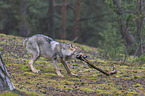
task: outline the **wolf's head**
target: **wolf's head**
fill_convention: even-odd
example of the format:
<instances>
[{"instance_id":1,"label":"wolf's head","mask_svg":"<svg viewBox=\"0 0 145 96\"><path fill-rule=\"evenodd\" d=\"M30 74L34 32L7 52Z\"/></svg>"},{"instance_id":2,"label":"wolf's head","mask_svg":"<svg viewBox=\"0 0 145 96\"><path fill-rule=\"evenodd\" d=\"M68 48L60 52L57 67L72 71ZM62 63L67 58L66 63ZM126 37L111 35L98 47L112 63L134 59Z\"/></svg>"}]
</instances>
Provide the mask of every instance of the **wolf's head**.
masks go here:
<instances>
[{"instance_id":1,"label":"wolf's head","mask_svg":"<svg viewBox=\"0 0 145 96\"><path fill-rule=\"evenodd\" d=\"M74 54L75 50L76 50L74 45L72 44L64 44L60 47L62 47L61 51L62 51L63 56L65 59L66 60L70 59L73 54Z\"/></svg>"}]
</instances>

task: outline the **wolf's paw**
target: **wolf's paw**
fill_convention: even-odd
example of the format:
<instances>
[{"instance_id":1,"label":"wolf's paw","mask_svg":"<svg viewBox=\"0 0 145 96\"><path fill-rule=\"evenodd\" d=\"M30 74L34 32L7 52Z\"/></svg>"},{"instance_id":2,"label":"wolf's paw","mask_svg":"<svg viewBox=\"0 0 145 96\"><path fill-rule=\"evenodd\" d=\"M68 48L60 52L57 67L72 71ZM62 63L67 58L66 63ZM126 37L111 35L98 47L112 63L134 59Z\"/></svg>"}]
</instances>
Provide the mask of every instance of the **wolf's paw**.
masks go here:
<instances>
[{"instance_id":1,"label":"wolf's paw","mask_svg":"<svg viewBox=\"0 0 145 96\"><path fill-rule=\"evenodd\" d=\"M78 76L78 74L75 74L71 72L71 74L69 75L74 76Z\"/></svg>"},{"instance_id":2,"label":"wolf's paw","mask_svg":"<svg viewBox=\"0 0 145 96\"><path fill-rule=\"evenodd\" d=\"M59 77L65 77L61 74L58 74Z\"/></svg>"},{"instance_id":3,"label":"wolf's paw","mask_svg":"<svg viewBox=\"0 0 145 96\"><path fill-rule=\"evenodd\" d=\"M40 70L33 70L34 73L39 73Z\"/></svg>"}]
</instances>

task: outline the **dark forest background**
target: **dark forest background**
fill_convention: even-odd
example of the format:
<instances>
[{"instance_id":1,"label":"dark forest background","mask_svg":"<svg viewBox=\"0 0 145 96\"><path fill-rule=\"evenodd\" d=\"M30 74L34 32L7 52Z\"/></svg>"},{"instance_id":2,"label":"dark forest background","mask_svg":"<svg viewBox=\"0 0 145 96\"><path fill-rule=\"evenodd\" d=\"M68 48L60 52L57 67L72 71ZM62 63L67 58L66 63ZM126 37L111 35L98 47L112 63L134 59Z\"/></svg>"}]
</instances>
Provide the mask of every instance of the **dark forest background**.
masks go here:
<instances>
[{"instance_id":1,"label":"dark forest background","mask_svg":"<svg viewBox=\"0 0 145 96\"><path fill-rule=\"evenodd\" d=\"M44 34L49 36L55 39L73 40L77 37L76 42L91 46L97 47L104 50L100 50L101 56L105 58L117 58L122 52L125 56L129 55L138 56L144 56L144 40L145 32L144 34L145 27L144 29L144 24L145 18L144 20L145 13L144 8L145 0L0 0L0 33L15 35L20 36L27 37L31 36L35 34Z\"/></svg>"}]
</instances>

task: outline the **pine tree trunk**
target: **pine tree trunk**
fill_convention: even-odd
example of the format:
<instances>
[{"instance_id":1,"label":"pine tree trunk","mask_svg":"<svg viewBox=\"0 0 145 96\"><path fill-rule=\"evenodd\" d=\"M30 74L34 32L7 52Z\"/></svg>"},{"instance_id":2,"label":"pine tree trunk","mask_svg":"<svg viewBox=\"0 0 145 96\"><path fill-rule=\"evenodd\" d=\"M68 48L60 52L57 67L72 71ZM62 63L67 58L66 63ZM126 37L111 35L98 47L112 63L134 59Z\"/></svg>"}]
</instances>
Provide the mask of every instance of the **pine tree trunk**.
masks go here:
<instances>
[{"instance_id":1,"label":"pine tree trunk","mask_svg":"<svg viewBox=\"0 0 145 96\"><path fill-rule=\"evenodd\" d=\"M0 52L0 92L2 92L6 90L14 90L15 88L13 84L10 79L7 69L4 63Z\"/></svg>"},{"instance_id":2,"label":"pine tree trunk","mask_svg":"<svg viewBox=\"0 0 145 96\"><path fill-rule=\"evenodd\" d=\"M118 23L120 28L119 29L119 30L121 34L123 39L124 39L124 43L126 48L125 51L126 49L125 54L129 53L127 54L132 55L135 53L135 46L134 46L136 43L136 41L131 31L127 30L129 29L126 24L127 22L125 19L121 18L119 20L118 18ZM113 3L117 8L115 11L118 16L120 16L124 17L126 13L124 9L123 9L120 1L118 0L112 0Z\"/></svg>"},{"instance_id":3,"label":"pine tree trunk","mask_svg":"<svg viewBox=\"0 0 145 96\"><path fill-rule=\"evenodd\" d=\"M61 39L64 39L62 40L66 39L66 0L63 0L62 9L61 8L62 20L62 30Z\"/></svg>"},{"instance_id":4,"label":"pine tree trunk","mask_svg":"<svg viewBox=\"0 0 145 96\"><path fill-rule=\"evenodd\" d=\"M120 29L119 30L122 35L122 36L124 39L126 43L125 45L128 46L130 46L136 43L135 39L131 32L126 29L128 29L126 25L127 22L125 21L127 20L121 19L119 20L117 21L119 21ZM125 16L126 13L122 10L124 10L122 7L121 3L117 0L112 0L114 5L117 6L116 14L119 16Z\"/></svg>"},{"instance_id":5,"label":"pine tree trunk","mask_svg":"<svg viewBox=\"0 0 145 96\"><path fill-rule=\"evenodd\" d=\"M21 5L21 17L20 28L20 32L21 36L27 37L29 33L29 29L27 25L26 14L27 16L27 4L26 0L22 0Z\"/></svg>"},{"instance_id":6,"label":"pine tree trunk","mask_svg":"<svg viewBox=\"0 0 145 96\"><path fill-rule=\"evenodd\" d=\"M143 52L144 54L143 49L143 30L142 32L143 28L144 20L143 13L144 15L143 11L144 13L144 0L137 0L137 8L138 12L137 10L138 14L137 27L138 35L139 33L140 44L140 48L139 55L143 56Z\"/></svg>"},{"instance_id":7,"label":"pine tree trunk","mask_svg":"<svg viewBox=\"0 0 145 96\"><path fill-rule=\"evenodd\" d=\"M48 30L50 34L50 35L54 40L55 36L55 5L54 7L55 0L49 0L49 9L48 16L49 20L48 25Z\"/></svg>"},{"instance_id":8,"label":"pine tree trunk","mask_svg":"<svg viewBox=\"0 0 145 96\"><path fill-rule=\"evenodd\" d=\"M75 37L78 37L79 33L78 35L79 30L79 26L80 16L80 12L81 4L81 0L77 0L76 3L75 16L75 22L74 31Z\"/></svg>"}]
</instances>

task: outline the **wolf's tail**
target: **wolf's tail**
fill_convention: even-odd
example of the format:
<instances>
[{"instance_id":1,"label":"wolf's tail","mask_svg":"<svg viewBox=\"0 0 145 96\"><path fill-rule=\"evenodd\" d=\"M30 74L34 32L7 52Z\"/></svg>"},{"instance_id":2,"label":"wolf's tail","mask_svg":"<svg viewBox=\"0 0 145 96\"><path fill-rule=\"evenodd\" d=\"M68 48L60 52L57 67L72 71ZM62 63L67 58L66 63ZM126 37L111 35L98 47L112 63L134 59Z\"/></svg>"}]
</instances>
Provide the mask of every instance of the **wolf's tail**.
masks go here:
<instances>
[{"instance_id":1,"label":"wolf's tail","mask_svg":"<svg viewBox=\"0 0 145 96\"><path fill-rule=\"evenodd\" d=\"M26 47L26 43L28 40L28 38L26 38L23 42L23 46Z\"/></svg>"}]
</instances>

